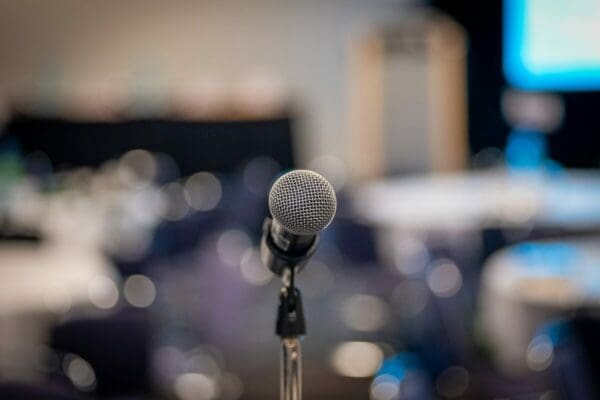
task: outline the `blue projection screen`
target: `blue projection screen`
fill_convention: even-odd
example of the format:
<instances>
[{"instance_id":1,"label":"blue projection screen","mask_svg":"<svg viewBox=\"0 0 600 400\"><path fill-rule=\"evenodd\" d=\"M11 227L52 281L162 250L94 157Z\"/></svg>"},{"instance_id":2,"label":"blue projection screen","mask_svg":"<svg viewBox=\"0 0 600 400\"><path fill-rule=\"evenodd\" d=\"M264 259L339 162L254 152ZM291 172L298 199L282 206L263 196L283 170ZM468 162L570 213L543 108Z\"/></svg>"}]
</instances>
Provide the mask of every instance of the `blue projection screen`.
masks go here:
<instances>
[{"instance_id":1,"label":"blue projection screen","mask_svg":"<svg viewBox=\"0 0 600 400\"><path fill-rule=\"evenodd\" d=\"M504 0L503 43L503 64L505 76L510 84L517 88L525 90L554 91L588 91L600 89L600 0Z\"/></svg>"}]
</instances>

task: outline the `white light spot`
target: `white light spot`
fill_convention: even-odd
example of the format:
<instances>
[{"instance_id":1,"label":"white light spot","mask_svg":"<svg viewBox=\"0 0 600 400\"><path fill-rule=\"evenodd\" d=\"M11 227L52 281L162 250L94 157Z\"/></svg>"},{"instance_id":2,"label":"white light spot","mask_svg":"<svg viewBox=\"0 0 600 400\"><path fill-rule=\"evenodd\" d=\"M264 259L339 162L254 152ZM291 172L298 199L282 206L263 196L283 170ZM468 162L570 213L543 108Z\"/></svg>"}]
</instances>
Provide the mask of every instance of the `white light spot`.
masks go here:
<instances>
[{"instance_id":1,"label":"white light spot","mask_svg":"<svg viewBox=\"0 0 600 400\"><path fill-rule=\"evenodd\" d=\"M386 303L376 296L364 295L355 295L346 300L342 306L342 318L346 325L352 329L360 331L375 331L384 327L389 319L389 309Z\"/></svg>"},{"instance_id":2,"label":"white light spot","mask_svg":"<svg viewBox=\"0 0 600 400\"><path fill-rule=\"evenodd\" d=\"M199 172L186 179L185 188L189 195L186 199L188 200L188 204L193 208L200 211L208 211L214 209L218 204L222 196L222 188L219 180L213 174L206 172Z\"/></svg>"},{"instance_id":3,"label":"white light spot","mask_svg":"<svg viewBox=\"0 0 600 400\"><path fill-rule=\"evenodd\" d=\"M149 306L154 302L156 295L156 289L154 283L147 276L141 275L132 275L125 280L124 289L124 297L129 303L135 307L143 308Z\"/></svg>"},{"instance_id":4,"label":"white light spot","mask_svg":"<svg viewBox=\"0 0 600 400\"><path fill-rule=\"evenodd\" d=\"M146 227L152 227L165 214L167 205L163 192L152 186L136 191L127 199L126 205L126 211L136 223Z\"/></svg>"},{"instance_id":5,"label":"white light spot","mask_svg":"<svg viewBox=\"0 0 600 400\"><path fill-rule=\"evenodd\" d=\"M224 373L221 377L220 381L221 391L221 398L224 400L238 400L242 396L244 391L244 387L243 383L240 378L236 375L232 373Z\"/></svg>"},{"instance_id":6,"label":"white light spot","mask_svg":"<svg viewBox=\"0 0 600 400\"><path fill-rule=\"evenodd\" d=\"M383 352L377 345L367 342L344 342L337 346L331 357L331 364L336 373L343 376L358 378L368 377L374 375L379 368L383 360Z\"/></svg>"},{"instance_id":7,"label":"white light spot","mask_svg":"<svg viewBox=\"0 0 600 400\"><path fill-rule=\"evenodd\" d=\"M370 390L370 394L371 400L393 400L397 399L400 393L400 380L393 376L388 374L384 374L379 376L374 379L371 385Z\"/></svg>"},{"instance_id":8,"label":"white light spot","mask_svg":"<svg viewBox=\"0 0 600 400\"><path fill-rule=\"evenodd\" d=\"M137 149L128 152L121 158L119 168L120 171L129 170L134 174L134 181L129 183L136 187L141 187L145 186L157 176L157 163L153 155L148 151L141 149ZM125 176L126 181L129 179Z\"/></svg>"},{"instance_id":9,"label":"white light spot","mask_svg":"<svg viewBox=\"0 0 600 400\"><path fill-rule=\"evenodd\" d=\"M219 259L225 264L229 266L239 266L244 254L251 246L251 241L247 234L240 230L233 229L223 232L219 237L217 243L217 251Z\"/></svg>"},{"instance_id":10,"label":"white light spot","mask_svg":"<svg viewBox=\"0 0 600 400\"><path fill-rule=\"evenodd\" d=\"M254 249L250 248L243 254L240 267L243 278L249 283L253 285L259 286L268 284L273 278L273 274L269 270L262 262L259 252Z\"/></svg>"},{"instance_id":11,"label":"white light spot","mask_svg":"<svg viewBox=\"0 0 600 400\"><path fill-rule=\"evenodd\" d=\"M530 369L537 371L541 371L549 367L553 359L553 352L554 348L551 339L546 335L539 335L532 340L527 349L527 363Z\"/></svg>"},{"instance_id":12,"label":"white light spot","mask_svg":"<svg viewBox=\"0 0 600 400\"><path fill-rule=\"evenodd\" d=\"M216 360L209 354L205 352L199 351L194 354L190 356L187 361L188 370L196 372L201 373L209 377L217 377L221 374L220 368Z\"/></svg>"},{"instance_id":13,"label":"white light spot","mask_svg":"<svg viewBox=\"0 0 600 400\"><path fill-rule=\"evenodd\" d=\"M187 216L189 212L189 205L190 201L189 194L182 184L177 182L173 182L164 186L162 190L164 197L167 201L167 204L164 218L168 220L175 221L180 220Z\"/></svg>"},{"instance_id":14,"label":"white light spot","mask_svg":"<svg viewBox=\"0 0 600 400\"><path fill-rule=\"evenodd\" d=\"M70 354L65 357L63 364L63 368L67 376L78 389L85 391L89 391L94 389L96 385L96 377L92 366L86 361L80 357Z\"/></svg>"},{"instance_id":15,"label":"white light spot","mask_svg":"<svg viewBox=\"0 0 600 400\"><path fill-rule=\"evenodd\" d=\"M404 275L409 276L413 276L419 274L425 267L429 261L429 254L424 243L420 240L411 236L406 236L399 240L395 243L394 250L394 262L398 271Z\"/></svg>"},{"instance_id":16,"label":"white light spot","mask_svg":"<svg viewBox=\"0 0 600 400\"><path fill-rule=\"evenodd\" d=\"M198 373L187 373L180 375L175 379L174 390L178 398L182 400L210 400L215 399L218 395L218 389L214 381L205 375Z\"/></svg>"},{"instance_id":17,"label":"white light spot","mask_svg":"<svg viewBox=\"0 0 600 400\"><path fill-rule=\"evenodd\" d=\"M460 271L456 265L450 260L439 260L434 264L427 278L427 282L430 289L434 294L440 297L447 298L451 297L457 293L462 287L462 276Z\"/></svg>"},{"instance_id":18,"label":"white light spot","mask_svg":"<svg viewBox=\"0 0 600 400\"><path fill-rule=\"evenodd\" d=\"M117 286L110 278L103 276L98 276L91 281L88 287L88 295L92 303L97 307L103 309L109 309L115 306L118 302L119 294Z\"/></svg>"}]
</instances>

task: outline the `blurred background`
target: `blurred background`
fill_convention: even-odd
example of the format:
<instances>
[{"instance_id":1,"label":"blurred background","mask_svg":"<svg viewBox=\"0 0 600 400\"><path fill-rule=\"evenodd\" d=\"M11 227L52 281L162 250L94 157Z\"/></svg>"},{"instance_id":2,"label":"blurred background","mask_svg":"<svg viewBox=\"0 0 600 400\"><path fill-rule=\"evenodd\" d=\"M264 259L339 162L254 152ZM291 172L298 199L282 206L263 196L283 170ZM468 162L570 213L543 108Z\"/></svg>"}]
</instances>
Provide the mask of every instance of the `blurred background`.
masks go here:
<instances>
[{"instance_id":1,"label":"blurred background","mask_svg":"<svg viewBox=\"0 0 600 400\"><path fill-rule=\"evenodd\" d=\"M308 168L323 174L335 187L339 200L337 218L322 235L320 248L298 279L305 301L308 333L303 343L305 399L388 400L455 399L600 399L600 120L596 114L600 106L600 3L592 0L421 0L228 0L164 1L0 0L0 397L4 399L98 399L261 400L278 398L279 341L274 332L280 280L261 264L258 248L269 188L275 177L293 168Z\"/></svg>"}]
</instances>

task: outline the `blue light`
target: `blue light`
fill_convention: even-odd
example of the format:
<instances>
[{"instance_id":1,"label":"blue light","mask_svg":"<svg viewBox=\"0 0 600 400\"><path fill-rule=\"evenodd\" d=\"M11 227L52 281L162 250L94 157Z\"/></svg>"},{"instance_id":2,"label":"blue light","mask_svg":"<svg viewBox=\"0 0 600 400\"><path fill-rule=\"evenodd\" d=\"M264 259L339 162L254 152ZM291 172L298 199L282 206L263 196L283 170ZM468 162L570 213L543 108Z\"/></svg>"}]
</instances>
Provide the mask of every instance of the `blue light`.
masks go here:
<instances>
[{"instance_id":1,"label":"blue light","mask_svg":"<svg viewBox=\"0 0 600 400\"><path fill-rule=\"evenodd\" d=\"M527 170L543 168L547 153L547 144L544 134L538 132L526 130L515 129L510 134L507 141L506 150L506 162L510 168L522 170Z\"/></svg>"},{"instance_id":2,"label":"blue light","mask_svg":"<svg viewBox=\"0 0 600 400\"><path fill-rule=\"evenodd\" d=\"M516 245L511 249L511 255L516 258L523 267L522 274L526 276L535 277L550 277L571 276L574 272L574 266L578 265L582 257L581 253L576 246L566 243L558 242L554 243L550 242L548 243L524 243Z\"/></svg>"},{"instance_id":3,"label":"blue light","mask_svg":"<svg viewBox=\"0 0 600 400\"><path fill-rule=\"evenodd\" d=\"M597 48L597 39L600 35L600 25L592 22L600 19L600 5L593 0L575 2L568 0L504 0L503 39L503 64L505 76L511 85L523 90L579 91L600 89L600 57Z\"/></svg>"},{"instance_id":4,"label":"blue light","mask_svg":"<svg viewBox=\"0 0 600 400\"><path fill-rule=\"evenodd\" d=\"M401 381L409 371L413 371L420 368L421 364L417 356L411 353L403 352L386 359L383 363L376 375L378 376L385 375L390 375Z\"/></svg>"},{"instance_id":5,"label":"blue light","mask_svg":"<svg viewBox=\"0 0 600 400\"><path fill-rule=\"evenodd\" d=\"M570 337L571 333L571 328L567 320L560 318L550 320L545 323L538 328L534 336L546 335L551 341L554 347L555 346L559 345L566 341Z\"/></svg>"}]
</instances>

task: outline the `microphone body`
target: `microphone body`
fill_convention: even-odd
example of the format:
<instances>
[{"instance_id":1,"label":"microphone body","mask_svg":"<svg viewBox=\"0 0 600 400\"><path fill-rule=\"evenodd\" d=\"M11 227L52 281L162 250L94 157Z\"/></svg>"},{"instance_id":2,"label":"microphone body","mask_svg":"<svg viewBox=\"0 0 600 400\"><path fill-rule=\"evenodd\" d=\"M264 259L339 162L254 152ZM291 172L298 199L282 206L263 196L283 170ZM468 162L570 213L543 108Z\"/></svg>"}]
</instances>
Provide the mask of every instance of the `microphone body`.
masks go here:
<instances>
[{"instance_id":1,"label":"microphone body","mask_svg":"<svg viewBox=\"0 0 600 400\"><path fill-rule=\"evenodd\" d=\"M289 231L285 228L276 220L272 220L269 232L274 243L277 247L286 252L292 254L300 254L309 249L318 236L317 234L295 234Z\"/></svg>"},{"instance_id":2,"label":"microphone body","mask_svg":"<svg viewBox=\"0 0 600 400\"><path fill-rule=\"evenodd\" d=\"M263 233L261 241L261 257L263 264L269 268L274 274L282 276L286 268L293 268L295 272L300 271L317 249L319 241L319 235L296 235L287 231L279 225L276 221L268 217L264 220L263 229Z\"/></svg>"},{"instance_id":3,"label":"microphone body","mask_svg":"<svg viewBox=\"0 0 600 400\"><path fill-rule=\"evenodd\" d=\"M272 218L267 217L263 225L263 234L261 242L261 257L264 264L275 274L282 275L286 268L290 268L296 271L300 270L315 252L319 242L319 232L329 225L335 214L337 203L334 190L326 179L317 173L306 170L295 170L280 177L273 185L269 194L269 207Z\"/></svg>"}]
</instances>

